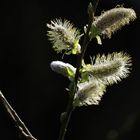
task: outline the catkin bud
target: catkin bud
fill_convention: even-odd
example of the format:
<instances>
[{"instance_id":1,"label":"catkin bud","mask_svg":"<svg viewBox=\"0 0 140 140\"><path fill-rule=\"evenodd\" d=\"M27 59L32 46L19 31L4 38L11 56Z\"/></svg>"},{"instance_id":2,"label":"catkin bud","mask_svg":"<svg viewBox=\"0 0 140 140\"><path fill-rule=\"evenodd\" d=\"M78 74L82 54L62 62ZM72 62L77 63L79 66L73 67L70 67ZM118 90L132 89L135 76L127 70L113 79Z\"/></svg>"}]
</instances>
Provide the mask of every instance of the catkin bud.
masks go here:
<instances>
[{"instance_id":1,"label":"catkin bud","mask_svg":"<svg viewBox=\"0 0 140 140\"><path fill-rule=\"evenodd\" d=\"M99 33L100 33L105 36L110 38L112 34L113 33L119 29L123 26L127 24L129 24L129 22L135 20L136 18L136 14L134 10L130 8L118 7L119 8L114 8L110 10L106 11L103 13L98 17L96 19L93 23L93 27L96 27Z\"/></svg>"},{"instance_id":2,"label":"catkin bud","mask_svg":"<svg viewBox=\"0 0 140 140\"><path fill-rule=\"evenodd\" d=\"M53 71L62 75L69 78L71 81L72 79L73 78L75 74L76 68L74 68L71 64L62 62L63 61L52 61L50 65L50 66Z\"/></svg>"}]
</instances>

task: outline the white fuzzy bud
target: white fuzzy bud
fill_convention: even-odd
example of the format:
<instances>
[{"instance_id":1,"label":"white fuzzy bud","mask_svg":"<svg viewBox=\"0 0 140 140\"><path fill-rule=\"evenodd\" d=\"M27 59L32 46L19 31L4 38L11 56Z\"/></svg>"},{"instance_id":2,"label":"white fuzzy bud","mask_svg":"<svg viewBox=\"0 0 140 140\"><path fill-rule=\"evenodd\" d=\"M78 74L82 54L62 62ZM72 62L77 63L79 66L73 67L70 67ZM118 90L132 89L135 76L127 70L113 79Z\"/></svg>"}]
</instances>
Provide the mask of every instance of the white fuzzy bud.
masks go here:
<instances>
[{"instance_id":1,"label":"white fuzzy bud","mask_svg":"<svg viewBox=\"0 0 140 140\"><path fill-rule=\"evenodd\" d=\"M77 68L74 68L71 64L62 62L63 61L52 61L50 65L50 66L53 71L62 75L69 78L71 81L74 76L76 69Z\"/></svg>"}]
</instances>

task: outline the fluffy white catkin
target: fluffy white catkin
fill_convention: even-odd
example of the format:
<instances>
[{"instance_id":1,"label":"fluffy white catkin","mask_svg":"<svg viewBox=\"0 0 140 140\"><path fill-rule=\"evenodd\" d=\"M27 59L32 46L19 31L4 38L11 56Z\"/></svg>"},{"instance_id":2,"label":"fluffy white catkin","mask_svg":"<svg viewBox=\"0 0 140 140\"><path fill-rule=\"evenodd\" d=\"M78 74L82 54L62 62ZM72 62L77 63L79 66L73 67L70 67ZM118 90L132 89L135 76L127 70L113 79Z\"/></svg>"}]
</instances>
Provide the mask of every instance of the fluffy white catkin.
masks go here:
<instances>
[{"instance_id":1,"label":"fluffy white catkin","mask_svg":"<svg viewBox=\"0 0 140 140\"><path fill-rule=\"evenodd\" d=\"M53 21L51 21L51 24L47 24L47 26L50 30L47 32L47 36L48 36L50 41L52 42L54 50L58 53L61 53L63 51L70 51L76 46L74 45L78 45L77 48L77 53L80 52L80 45L77 44L77 42L78 42L80 38L80 34L79 30L76 30L78 29L74 27L72 23L69 22L71 21L66 20L62 21L62 19L57 19Z\"/></svg>"},{"instance_id":2,"label":"fluffy white catkin","mask_svg":"<svg viewBox=\"0 0 140 140\"><path fill-rule=\"evenodd\" d=\"M92 65L89 73L95 78L103 82L107 85L113 84L119 82L117 81L121 81L121 79L126 78L130 72L130 66L132 65L131 61L132 63L131 57L126 53L121 52L119 53L114 52L114 53L106 55L108 56L102 55L97 55L97 57L96 57L94 65Z\"/></svg>"},{"instance_id":3,"label":"fluffy white catkin","mask_svg":"<svg viewBox=\"0 0 140 140\"><path fill-rule=\"evenodd\" d=\"M113 33L119 29L123 26L127 24L129 24L129 22L135 20L136 18L136 14L134 10L130 8L118 7L119 8L114 8L104 12L99 16L96 19L93 23L93 27L94 26L98 29L101 34L105 36L110 38L112 34Z\"/></svg>"}]
</instances>

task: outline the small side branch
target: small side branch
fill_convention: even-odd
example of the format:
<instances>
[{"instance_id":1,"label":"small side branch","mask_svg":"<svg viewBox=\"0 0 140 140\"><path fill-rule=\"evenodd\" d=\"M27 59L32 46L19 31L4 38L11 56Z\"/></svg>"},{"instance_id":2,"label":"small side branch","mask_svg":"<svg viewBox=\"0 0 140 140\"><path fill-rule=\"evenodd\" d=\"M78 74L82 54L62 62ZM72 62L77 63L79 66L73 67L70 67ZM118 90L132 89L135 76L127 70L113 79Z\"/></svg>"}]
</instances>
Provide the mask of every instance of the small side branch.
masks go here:
<instances>
[{"instance_id":1,"label":"small side branch","mask_svg":"<svg viewBox=\"0 0 140 140\"><path fill-rule=\"evenodd\" d=\"M17 114L15 110L13 109L4 96L0 90L0 101L3 105L10 117L13 121L15 125L19 131L22 135L23 136L28 140L36 140L38 139L34 138L26 126L22 121L18 115Z\"/></svg>"}]
</instances>

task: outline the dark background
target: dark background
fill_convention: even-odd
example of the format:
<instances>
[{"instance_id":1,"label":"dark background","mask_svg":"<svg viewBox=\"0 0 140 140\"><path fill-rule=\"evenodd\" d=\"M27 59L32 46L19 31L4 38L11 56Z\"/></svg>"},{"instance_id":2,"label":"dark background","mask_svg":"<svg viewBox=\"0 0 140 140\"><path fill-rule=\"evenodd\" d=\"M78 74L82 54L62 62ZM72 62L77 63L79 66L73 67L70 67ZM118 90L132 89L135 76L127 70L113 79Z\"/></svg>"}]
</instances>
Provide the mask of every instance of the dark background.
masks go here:
<instances>
[{"instance_id":1,"label":"dark background","mask_svg":"<svg viewBox=\"0 0 140 140\"><path fill-rule=\"evenodd\" d=\"M67 101L67 93L65 90L69 83L67 79L51 71L50 66L50 62L54 60L61 60L62 56L57 54L53 51L50 43L47 39L46 34L47 30L46 25L50 20L61 17L70 20L79 28L83 31L83 27L87 22L88 20L86 11L89 0L83 1L70 0L66 1L61 0L57 1L51 0L31 0L7 1L5 0L1 5L1 21L0 56L0 89L11 104L28 127L33 135L40 140L56 140L58 136L60 124L59 117L60 115L65 109ZM86 62L89 62L89 56L92 56L98 53L106 53L116 51L124 51L129 53L133 59L133 66L130 76L118 84L107 88L107 92L104 96L99 106L82 107L75 110L72 116L66 137L67 140L136 140L140 139L140 132L139 134L140 126L140 89L139 85L140 73L139 75L140 68L139 64L140 54L139 38L140 28L139 18L140 10L140 0L100 0L99 6L96 14L100 15L101 11L109 9L114 7L118 4L124 4L124 7L132 7L136 12L138 17L136 21L125 27L120 31L113 35L111 39L105 39L102 46L93 45L97 43L94 41L90 44L85 56ZM13 125L1 104L0 105L0 140L19 140L17 129ZM76 63L76 56L65 56L63 60L75 65Z\"/></svg>"}]
</instances>

